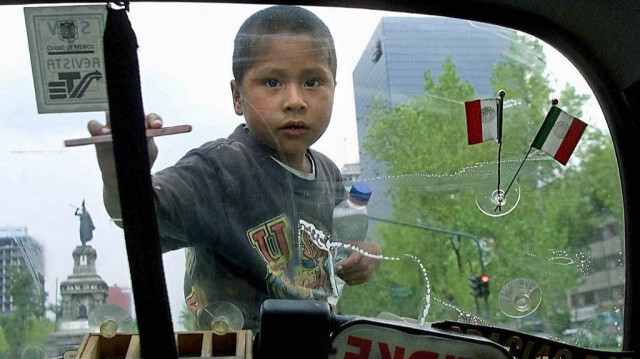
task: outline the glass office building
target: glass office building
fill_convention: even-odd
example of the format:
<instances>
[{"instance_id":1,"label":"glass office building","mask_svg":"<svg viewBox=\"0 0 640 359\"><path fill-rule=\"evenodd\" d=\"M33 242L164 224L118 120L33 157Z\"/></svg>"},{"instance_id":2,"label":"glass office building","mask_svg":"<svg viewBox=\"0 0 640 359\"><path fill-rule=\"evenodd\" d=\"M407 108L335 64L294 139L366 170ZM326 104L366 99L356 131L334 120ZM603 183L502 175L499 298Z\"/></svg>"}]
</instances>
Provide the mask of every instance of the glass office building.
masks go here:
<instances>
[{"instance_id":1,"label":"glass office building","mask_svg":"<svg viewBox=\"0 0 640 359\"><path fill-rule=\"evenodd\" d=\"M43 251L41 245L32 237L27 232L27 227L0 227L0 297L2 300L0 309L0 313L4 314L9 313L14 309L14 304L10 295L13 270L17 268L24 270L28 273L34 284L34 289L40 294L44 293L44 264Z\"/></svg>"}]
</instances>

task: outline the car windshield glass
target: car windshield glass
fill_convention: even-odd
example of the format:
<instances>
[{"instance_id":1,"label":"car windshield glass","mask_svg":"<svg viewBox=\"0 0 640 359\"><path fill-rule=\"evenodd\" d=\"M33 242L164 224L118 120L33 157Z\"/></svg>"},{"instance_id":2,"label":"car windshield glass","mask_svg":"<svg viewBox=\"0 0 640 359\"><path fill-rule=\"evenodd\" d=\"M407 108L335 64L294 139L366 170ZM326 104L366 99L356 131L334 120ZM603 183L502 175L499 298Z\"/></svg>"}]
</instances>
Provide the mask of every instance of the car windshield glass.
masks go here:
<instances>
[{"instance_id":1,"label":"car windshield glass","mask_svg":"<svg viewBox=\"0 0 640 359\"><path fill-rule=\"evenodd\" d=\"M132 4L128 15L137 37L144 112L161 115L165 129L188 124L192 131L154 138L159 153L152 168L166 283L175 330L210 329L215 310L240 311L245 328L257 328L259 303L266 298L300 298L328 300L337 313L426 325L447 320L513 329L584 347L619 351L622 347L625 266L622 194L612 139L600 107L586 81L564 56L541 40L515 30L479 22L421 15L325 7L307 7L327 25L333 38L338 66L333 70L329 41L307 44L312 35L263 38L244 56L269 55L248 61L241 82L231 83L234 37L243 21L265 5L179 4ZM104 30L105 9L51 15L40 7L1 6L0 21L5 50L0 58L0 164L0 215L1 279L0 356L17 357L31 352L51 358L79 345L86 332L96 331L109 315L118 317L119 331L137 331L137 326L121 216L105 210L103 180L110 175L97 162L95 146L65 146L65 141L90 137L86 123L95 119L94 136L106 119L104 64L95 33ZM277 101L279 107L306 109L314 115L270 123L269 109ZM337 262L356 258L369 266L369 273L358 278ZM277 91L299 101L275 100ZM188 151L206 144L170 170ZM73 109L60 110L56 104L66 101ZM35 33L30 50L27 27ZM307 132L320 138L308 141Z\"/></svg>"}]
</instances>

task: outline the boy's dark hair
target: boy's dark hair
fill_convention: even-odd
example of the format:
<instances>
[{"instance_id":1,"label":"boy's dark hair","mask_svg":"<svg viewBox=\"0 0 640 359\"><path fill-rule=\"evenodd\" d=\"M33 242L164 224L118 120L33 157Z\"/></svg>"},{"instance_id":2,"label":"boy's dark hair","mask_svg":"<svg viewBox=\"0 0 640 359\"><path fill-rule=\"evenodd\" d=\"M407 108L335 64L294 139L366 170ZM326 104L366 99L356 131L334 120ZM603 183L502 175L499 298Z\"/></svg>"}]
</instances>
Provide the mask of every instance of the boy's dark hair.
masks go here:
<instances>
[{"instance_id":1,"label":"boy's dark hair","mask_svg":"<svg viewBox=\"0 0 640 359\"><path fill-rule=\"evenodd\" d=\"M312 12L297 6L277 5L259 11L247 18L240 28L235 38L232 65L233 76L238 84L242 83L245 71L256 60L254 54L264 40L282 34L309 35L325 43L329 65L334 77L336 76L337 62L333 38L326 24Z\"/></svg>"}]
</instances>

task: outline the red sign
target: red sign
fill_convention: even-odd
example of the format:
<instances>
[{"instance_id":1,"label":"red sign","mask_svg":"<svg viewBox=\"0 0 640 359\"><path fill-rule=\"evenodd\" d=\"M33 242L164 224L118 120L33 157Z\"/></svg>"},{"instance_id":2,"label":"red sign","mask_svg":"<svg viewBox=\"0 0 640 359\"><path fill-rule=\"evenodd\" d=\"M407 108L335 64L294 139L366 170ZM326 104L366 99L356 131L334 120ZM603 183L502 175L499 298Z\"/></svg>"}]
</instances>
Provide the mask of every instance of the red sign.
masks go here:
<instances>
[{"instance_id":1,"label":"red sign","mask_svg":"<svg viewBox=\"0 0 640 359\"><path fill-rule=\"evenodd\" d=\"M363 323L349 326L338 333L333 340L332 345L336 353L334 358L345 359L367 359L371 358L390 359L462 359L485 358L509 358L504 350L488 340L477 340L481 339L434 331L427 327L423 329L405 328L393 328L388 325L378 325L371 323Z\"/></svg>"}]
</instances>

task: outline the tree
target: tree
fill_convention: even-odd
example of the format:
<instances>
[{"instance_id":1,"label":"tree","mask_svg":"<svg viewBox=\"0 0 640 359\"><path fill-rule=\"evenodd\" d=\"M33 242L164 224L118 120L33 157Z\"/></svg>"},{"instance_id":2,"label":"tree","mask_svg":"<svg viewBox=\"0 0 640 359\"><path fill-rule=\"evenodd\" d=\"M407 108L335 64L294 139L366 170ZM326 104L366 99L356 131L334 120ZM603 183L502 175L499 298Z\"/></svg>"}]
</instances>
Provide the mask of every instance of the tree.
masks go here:
<instances>
[{"instance_id":1,"label":"tree","mask_svg":"<svg viewBox=\"0 0 640 359\"><path fill-rule=\"evenodd\" d=\"M193 314L186 305L187 304L183 304L183 307L180 313L180 316L178 320L179 324L183 326L187 331L194 331L197 329L196 326L195 319Z\"/></svg>"},{"instance_id":2,"label":"tree","mask_svg":"<svg viewBox=\"0 0 640 359\"><path fill-rule=\"evenodd\" d=\"M508 320L495 306L500 287L515 277L535 278L546 297L536 313L559 330L567 323L566 292L557 289L558 283L574 283L582 274L579 263L570 266L544 265L556 252L576 261L575 253L561 253L568 248L584 248L593 237L605 208L616 216L621 214L621 198L611 143L598 129L590 129L578 150L579 162L563 168L545 155L534 155L518 177L521 198L517 209L509 215L491 220L477 209L473 200L475 186L480 181L496 181L495 169L496 143L489 142L473 146L467 146L464 108L460 103L476 98L473 86L459 78L454 62L449 57L443 64L443 72L437 82L425 71L424 95L414 97L402 104L390 108L379 96L368 110L369 131L363 144L364 150L374 160L385 164L392 183L386 190L393 202L392 218L398 224L380 224L375 227L385 254L400 260L383 262L369 284L357 287L348 287L338 307L345 312L376 316L382 310L389 310L401 316L419 318L427 294L431 297L430 320L455 319L469 313L477 313L468 277L478 275L484 267L491 275L491 314L484 318L498 322ZM494 66L491 82L496 94L501 88L518 104L505 109L503 156L503 173L514 173L549 109L551 89L545 71L546 61L540 42L523 35L515 35L503 60ZM581 116L581 108L589 96L577 94L574 88L568 85L561 91L560 106L576 116ZM485 248L485 258L492 257L493 261L480 264L477 245L471 237L494 239L489 253ZM424 279L415 261L404 255L408 253L420 259L429 278ZM473 236L458 236L427 228L440 228ZM372 289L379 294L371 297Z\"/></svg>"},{"instance_id":3,"label":"tree","mask_svg":"<svg viewBox=\"0 0 640 359\"><path fill-rule=\"evenodd\" d=\"M0 326L0 358L8 358L8 354L10 353L11 349L11 348L6 338L4 329Z\"/></svg>"},{"instance_id":4,"label":"tree","mask_svg":"<svg viewBox=\"0 0 640 359\"><path fill-rule=\"evenodd\" d=\"M0 323L10 349L10 357L15 358L20 357L21 351L29 346L35 348L42 348L45 346L46 336L54 330L54 324L44 317L45 309L44 303L46 298L46 294L42 289L38 289L30 273L20 267L16 266L11 268L10 272L10 288L9 293L12 300L13 310L8 318L4 318Z\"/></svg>"}]
</instances>

